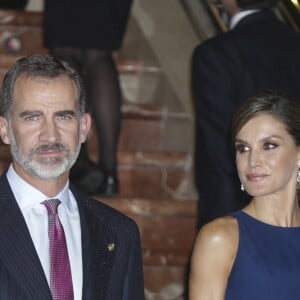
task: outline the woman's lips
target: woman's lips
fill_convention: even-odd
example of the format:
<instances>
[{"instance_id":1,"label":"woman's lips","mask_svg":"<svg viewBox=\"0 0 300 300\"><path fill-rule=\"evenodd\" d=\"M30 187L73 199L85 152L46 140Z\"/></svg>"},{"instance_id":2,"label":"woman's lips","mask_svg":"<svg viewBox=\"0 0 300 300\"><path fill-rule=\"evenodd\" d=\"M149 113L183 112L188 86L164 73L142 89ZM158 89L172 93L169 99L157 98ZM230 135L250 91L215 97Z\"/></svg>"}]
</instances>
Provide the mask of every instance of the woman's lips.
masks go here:
<instances>
[{"instance_id":1,"label":"woman's lips","mask_svg":"<svg viewBox=\"0 0 300 300\"><path fill-rule=\"evenodd\" d=\"M268 176L265 174L249 174L246 176L249 181L254 182L260 181L262 180L266 177Z\"/></svg>"}]
</instances>

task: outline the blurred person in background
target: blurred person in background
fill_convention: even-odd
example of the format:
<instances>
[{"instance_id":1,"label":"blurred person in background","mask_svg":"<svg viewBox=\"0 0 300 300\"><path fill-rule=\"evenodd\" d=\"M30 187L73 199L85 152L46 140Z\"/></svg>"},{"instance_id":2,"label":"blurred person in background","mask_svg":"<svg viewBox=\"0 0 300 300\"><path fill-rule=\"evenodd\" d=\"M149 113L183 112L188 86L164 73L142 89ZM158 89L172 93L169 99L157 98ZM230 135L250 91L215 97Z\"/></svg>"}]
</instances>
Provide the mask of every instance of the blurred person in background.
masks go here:
<instances>
[{"instance_id":1,"label":"blurred person in background","mask_svg":"<svg viewBox=\"0 0 300 300\"><path fill-rule=\"evenodd\" d=\"M119 50L122 44L133 0L45 0L44 15L44 43L52 54L72 64L83 76L86 84L88 103L95 127L99 149L98 155L99 159L97 165L90 159L87 147L83 146L77 163L71 173L72 180L87 193L110 197L117 195L119 191L117 152L121 121L121 90L116 66L112 52Z\"/></svg>"},{"instance_id":2,"label":"blurred person in background","mask_svg":"<svg viewBox=\"0 0 300 300\"><path fill-rule=\"evenodd\" d=\"M276 5L277 0L221 0L225 9L231 16L229 31L205 41L196 47L192 59L192 85L196 124L195 159L195 183L199 193L198 228L215 218L244 207L250 200L249 196L241 191L232 153L230 149L230 132L232 117L237 107L246 97L254 92L264 89L274 89L288 94L300 99L299 71L300 67L300 34L295 32L286 24L279 20L272 8Z\"/></svg>"}]
</instances>

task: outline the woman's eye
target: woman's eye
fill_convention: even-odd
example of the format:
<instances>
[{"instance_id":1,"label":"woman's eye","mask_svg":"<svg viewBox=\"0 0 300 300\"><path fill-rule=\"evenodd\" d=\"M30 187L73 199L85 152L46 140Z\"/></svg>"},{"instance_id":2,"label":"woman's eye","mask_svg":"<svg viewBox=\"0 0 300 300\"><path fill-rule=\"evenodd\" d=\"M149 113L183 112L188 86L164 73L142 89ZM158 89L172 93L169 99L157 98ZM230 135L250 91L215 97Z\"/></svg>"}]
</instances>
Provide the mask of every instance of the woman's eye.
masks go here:
<instances>
[{"instance_id":1,"label":"woman's eye","mask_svg":"<svg viewBox=\"0 0 300 300\"><path fill-rule=\"evenodd\" d=\"M235 147L237 152L242 153L249 151L251 149L247 146L242 144L237 144Z\"/></svg>"},{"instance_id":2,"label":"woman's eye","mask_svg":"<svg viewBox=\"0 0 300 300\"><path fill-rule=\"evenodd\" d=\"M277 145L273 143L265 143L263 146L263 147L265 150L269 150L273 149L277 147Z\"/></svg>"}]
</instances>

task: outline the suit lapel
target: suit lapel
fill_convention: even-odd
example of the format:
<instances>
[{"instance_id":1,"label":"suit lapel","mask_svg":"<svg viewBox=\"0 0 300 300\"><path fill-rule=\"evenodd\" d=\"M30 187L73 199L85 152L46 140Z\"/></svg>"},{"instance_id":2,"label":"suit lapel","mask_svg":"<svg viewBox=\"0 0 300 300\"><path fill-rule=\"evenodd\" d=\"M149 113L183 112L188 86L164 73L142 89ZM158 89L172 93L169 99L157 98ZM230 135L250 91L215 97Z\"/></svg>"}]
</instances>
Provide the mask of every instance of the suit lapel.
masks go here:
<instances>
[{"instance_id":1,"label":"suit lapel","mask_svg":"<svg viewBox=\"0 0 300 300\"><path fill-rule=\"evenodd\" d=\"M83 278L83 299L107 299L107 294L110 276L114 259L114 252L111 246L114 240L110 232L106 227L101 214L98 203L86 198L82 195L74 193L76 199L78 204L81 224L82 248Z\"/></svg>"},{"instance_id":2,"label":"suit lapel","mask_svg":"<svg viewBox=\"0 0 300 300\"><path fill-rule=\"evenodd\" d=\"M2 263L5 264L10 273L14 279L28 299L51 299L49 287L37 254L22 214L16 202L5 175L0 178L0 188L1 192L0 199L0 255Z\"/></svg>"}]
</instances>

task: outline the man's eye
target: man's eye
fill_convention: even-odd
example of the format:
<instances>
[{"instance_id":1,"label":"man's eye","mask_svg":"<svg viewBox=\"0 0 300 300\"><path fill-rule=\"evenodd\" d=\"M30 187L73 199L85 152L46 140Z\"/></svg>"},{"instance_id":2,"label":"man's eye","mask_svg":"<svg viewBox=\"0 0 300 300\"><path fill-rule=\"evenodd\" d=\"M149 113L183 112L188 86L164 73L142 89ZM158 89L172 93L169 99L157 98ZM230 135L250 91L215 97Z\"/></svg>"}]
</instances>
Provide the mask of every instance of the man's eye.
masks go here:
<instances>
[{"instance_id":1,"label":"man's eye","mask_svg":"<svg viewBox=\"0 0 300 300\"><path fill-rule=\"evenodd\" d=\"M27 121L37 121L39 117L38 115L28 115L24 117L24 120Z\"/></svg>"},{"instance_id":2,"label":"man's eye","mask_svg":"<svg viewBox=\"0 0 300 300\"><path fill-rule=\"evenodd\" d=\"M58 114L57 117L61 120L72 120L74 118L74 114L68 113L60 113L62 114Z\"/></svg>"},{"instance_id":3,"label":"man's eye","mask_svg":"<svg viewBox=\"0 0 300 300\"><path fill-rule=\"evenodd\" d=\"M238 144L234 147L236 148L236 152L241 153L243 153L248 151L251 149L247 146L242 144Z\"/></svg>"},{"instance_id":4,"label":"man's eye","mask_svg":"<svg viewBox=\"0 0 300 300\"><path fill-rule=\"evenodd\" d=\"M63 120L68 120L72 119L71 115L67 114L65 115L60 115L59 118Z\"/></svg>"}]
</instances>

